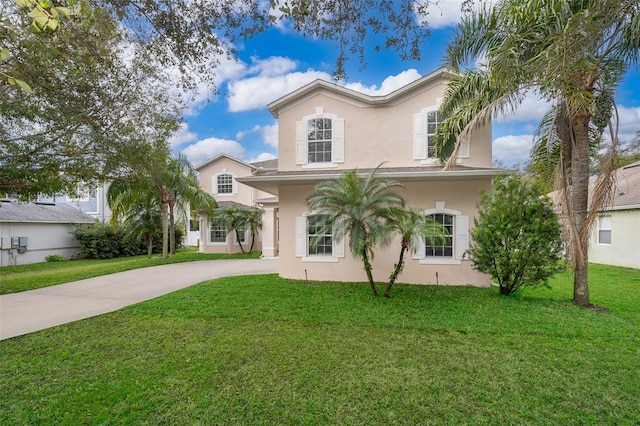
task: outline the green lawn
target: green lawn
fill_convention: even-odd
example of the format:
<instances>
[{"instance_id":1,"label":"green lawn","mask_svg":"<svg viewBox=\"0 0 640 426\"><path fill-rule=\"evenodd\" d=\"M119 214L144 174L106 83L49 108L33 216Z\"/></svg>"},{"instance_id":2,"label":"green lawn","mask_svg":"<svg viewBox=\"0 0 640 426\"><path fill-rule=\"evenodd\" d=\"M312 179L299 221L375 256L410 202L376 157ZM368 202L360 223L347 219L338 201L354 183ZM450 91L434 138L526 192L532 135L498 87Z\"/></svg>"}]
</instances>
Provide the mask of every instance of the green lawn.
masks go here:
<instances>
[{"instance_id":1,"label":"green lawn","mask_svg":"<svg viewBox=\"0 0 640 426\"><path fill-rule=\"evenodd\" d=\"M145 256L139 256L100 260L75 260L62 262L30 264L0 268L0 294L6 294L35 289L83 279L134 269L165 264L202 260L209 260L227 258L258 258L261 253L257 252L233 255L219 254L207 254L199 253L193 248L179 249L176 254L166 259L162 259L158 254L149 259Z\"/></svg>"},{"instance_id":2,"label":"green lawn","mask_svg":"<svg viewBox=\"0 0 640 426\"><path fill-rule=\"evenodd\" d=\"M0 342L0 424L223 424L341 424L479 424L638 425L640 417L640 270L591 265L592 302L608 308L604 313L577 308L570 301L571 287L569 274L555 277L552 290L536 289L510 299L499 295L497 289L398 285L390 299L372 297L366 283L323 283L285 280L273 275L228 278L206 282L166 296L102 316Z\"/></svg>"}]
</instances>

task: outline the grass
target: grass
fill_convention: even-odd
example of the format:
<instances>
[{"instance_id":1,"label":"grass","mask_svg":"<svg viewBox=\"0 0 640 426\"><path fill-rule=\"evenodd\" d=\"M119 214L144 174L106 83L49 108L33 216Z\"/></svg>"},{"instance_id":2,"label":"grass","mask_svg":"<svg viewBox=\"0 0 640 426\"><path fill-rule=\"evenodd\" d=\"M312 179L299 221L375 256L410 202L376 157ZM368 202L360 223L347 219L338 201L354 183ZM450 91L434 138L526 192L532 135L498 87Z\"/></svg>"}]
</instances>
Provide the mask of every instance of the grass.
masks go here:
<instances>
[{"instance_id":1,"label":"grass","mask_svg":"<svg viewBox=\"0 0 640 426\"><path fill-rule=\"evenodd\" d=\"M88 259L49 263L45 262L41 263L6 267L0 268L0 294L7 294L40 288L93 277L134 269L165 264L204 260L236 258L256 258L260 257L260 252L230 255L222 254L210 254L198 253L195 248L179 249L176 254L166 259L162 259L158 254L149 259L145 256L139 256L100 260L92 260Z\"/></svg>"},{"instance_id":2,"label":"grass","mask_svg":"<svg viewBox=\"0 0 640 426\"><path fill-rule=\"evenodd\" d=\"M323 283L285 280L273 275L236 277L211 281L113 313L0 342L0 424L375 424L597 424L638 425L640 401L640 270L591 265L591 291L593 303L609 308L604 313L578 308L571 303L571 280L569 274L558 275L551 284L553 289L527 290L514 299L498 295L497 289L397 285L391 299L371 297L366 283Z\"/></svg>"}]
</instances>

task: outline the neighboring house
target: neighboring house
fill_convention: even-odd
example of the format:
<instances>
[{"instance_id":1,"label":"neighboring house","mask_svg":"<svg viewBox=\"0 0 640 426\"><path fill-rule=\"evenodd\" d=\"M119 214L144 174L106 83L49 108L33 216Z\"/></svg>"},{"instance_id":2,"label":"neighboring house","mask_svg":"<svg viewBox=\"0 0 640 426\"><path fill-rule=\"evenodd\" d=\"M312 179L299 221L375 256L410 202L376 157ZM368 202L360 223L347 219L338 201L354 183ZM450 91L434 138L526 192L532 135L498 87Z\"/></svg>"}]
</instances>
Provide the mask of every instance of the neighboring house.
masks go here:
<instances>
[{"instance_id":1,"label":"neighboring house","mask_svg":"<svg viewBox=\"0 0 640 426\"><path fill-rule=\"evenodd\" d=\"M199 173L200 185L203 190L213 195L219 205L218 210L234 205L244 209L257 208L262 209L262 232L255 236L254 251L262 251L264 257L273 257L278 255L277 229L277 220L278 210L277 199L271 194L253 188L238 182L237 178L251 176L258 176L277 170L277 160L269 160L260 162L248 163L225 154L221 154L195 167ZM200 219L199 230L199 251L206 253L237 253L241 251L235 232L227 233L225 228L214 223L202 215ZM251 244L252 236L248 229L240 234L243 247L246 251Z\"/></svg>"},{"instance_id":2,"label":"neighboring house","mask_svg":"<svg viewBox=\"0 0 640 426\"><path fill-rule=\"evenodd\" d=\"M0 203L0 267L44 262L46 257L52 255L60 255L68 259L79 257L80 245L71 235L76 224L96 222L94 218L66 204L42 203L23 203L2 199Z\"/></svg>"},{"instance_id":3,"label":"neighboring house","mask_svg":"<svg viewBox=\"0 0 640 426\"><path fill-rule=\"evenodd\" d=\"M62 204L67 204L93 217L101 222L108 222L111 218L111 211L106 200L106 195L109 184L107 183L92 189L86 188L80 189L78 194L68 195L63 194L53 195L39 195L38 202Z\"/></svg>"},{"instance_id":4,"label":"neighboring house","mask_svg":"<svg viewBox=\"0 0 640 426\"><path fill-rule=\"evenodd\" d=\"M252 173L238 174L236 181L277 197L279 225L279 272L282 277L296 279L362 281L367 279L361 262L350 255L347 240L338 242L329 235L323 247L310 245L317 219L313 211L308 211L305 199L317 183L327 179L336 179L345 171L358 168L363 176L383 162L378 176L397 180L404 185L403 194L409 206L419 208L446 226L452 236L446 243L435 247L424 243L409 259L399 280L406 283L431 283L480 286L490 286L490 276L475 271L466 253L470 236L469 228L476 214L480 190L490 190L492 179L501 171L492 168L491 126L487 125L475 133L473 143L460 149L457 167L446 172L432 154L432 138L441 119L437 110L452 75L446 70L440 69L385 96L369 96L325 81L317 80L271 103L268 108L278 121L278 171L260 174ZM377 249L373 265L375 279L387 280L398 257L400 245L399 239L386 249Z\"/></svg>"},{"instance_id":5,"label":"neighboring house","mask_svg":"<svg viewBox=\"0 0 640 426\"><path fill-rule=\"evenodd\" d=\"M602 209L592 232L590 243L589 262L636 268L640 268L640 161L615 170L615 182L613 198L610 204Z\"/></svg>"}]
</instances>

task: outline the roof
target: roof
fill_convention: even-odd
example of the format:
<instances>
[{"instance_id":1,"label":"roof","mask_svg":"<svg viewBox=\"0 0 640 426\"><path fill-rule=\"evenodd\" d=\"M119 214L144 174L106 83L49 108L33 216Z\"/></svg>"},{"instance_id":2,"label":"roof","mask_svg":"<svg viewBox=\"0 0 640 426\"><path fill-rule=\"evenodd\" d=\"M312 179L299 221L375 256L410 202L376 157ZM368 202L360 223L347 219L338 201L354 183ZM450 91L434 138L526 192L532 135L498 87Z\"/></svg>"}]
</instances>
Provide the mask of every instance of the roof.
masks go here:
<instances>
[{"instance_id":1,"label":"roof","mask_svg":"<svg viewBox=\"0 0 640 426\"><path fill-rule=\"evenodd\" d=\"M267 160L249 163L256 168L256 173L260 173L266 171L272 171L277 170L278 166L278 159L276 158L274 159Z\"/></svg>"},{"instance_id":2,"label":"roof","mask_svg":"<svg viewBox=\"0 0 640 426\"><path fill-rule=\"evenodd\" d=\"M390 167L378 169L377 176L383 178L389 178L403 182L414 181L472 180L492 178L502 173L510 173L509 170L500 169L457 166L453 169L445 171L441 166L422 166L418 167ZM237 178L237 181L268 193L278 196L280 186L290 184L316 184L325 180L338 178L351 170L331 170L280 171L267 174ZM359 174L364 177L373 171L373 167L358 169Z\"/></svg>"},{"instance_id":3,"label":"roof","mask_svg":"<svg viewBox=\"0 0 640 426\"><path fill-rule=\"evenodd\" d=\"M610 204L604 207L605 210L610 209L635 209L640 208L640 161L620 168L615 171L615 182L613 198Z\"/></svg>"},{"instance_id":4,"label":"roof","mask_svg":"<svg viewBox=\"0 0 640 426\"><path fill-rule=\"evenodd\" d=\"M253 169L255 167L251 164L244 161L223 153L211 158L193 168L198 171L205 167L218 161L222 159L228 159Z\"/></svg>"},{"instance_id":5,"label":"roof","mask_svg":"<svg viewBox=\"0 0 640 426\"><path fill-rule=\"evenodd\" d=\"M454 72L446 68L440 68L435 71L416 80L388 94L381 96L371 96L324 80L318 79L270 103L267 107L274 117L278 118L280 110L290 104L306 97L312 96L321 91L360 102L366 105L373 106L385 106L393 103L415 91L438 83L444 79L448 81L455 76Z\"/></svg>"},{"instance_id":6,"label":"roof","mask_svg":"<svg viewBox=\"0 0 640 426\"><path fill-rule=\"evenodd\" d=\"M52 203L23 203L7 200L1 200L0 205L0 222L42 223L94 223L96 219L69 205L62 203L58 204Z\"/></svg>"}]
</instances>

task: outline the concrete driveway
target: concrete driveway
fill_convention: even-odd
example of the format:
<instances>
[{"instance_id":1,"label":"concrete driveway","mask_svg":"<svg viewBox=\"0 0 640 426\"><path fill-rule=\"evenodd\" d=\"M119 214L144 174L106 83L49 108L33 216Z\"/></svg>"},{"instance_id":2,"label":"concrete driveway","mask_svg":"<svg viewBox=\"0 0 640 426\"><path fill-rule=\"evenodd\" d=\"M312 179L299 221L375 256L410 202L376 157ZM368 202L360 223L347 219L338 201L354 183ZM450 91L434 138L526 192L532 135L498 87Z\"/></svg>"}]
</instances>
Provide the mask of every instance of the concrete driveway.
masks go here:
<instances>
[{"instance_id":1,"label":"concrete driveway","mask_svg":"<svg viewBox=\"0 0 640 426\"><path fill-rule=\"evenodd\" d=\"M9 338L113 311L181 289L206 280L229 276L276 273L278 263L277 259L235 259L233 260L215 260L180 263L137 269L34 290L0 296L0 340Z\"/></svg>"}]
</instances>

